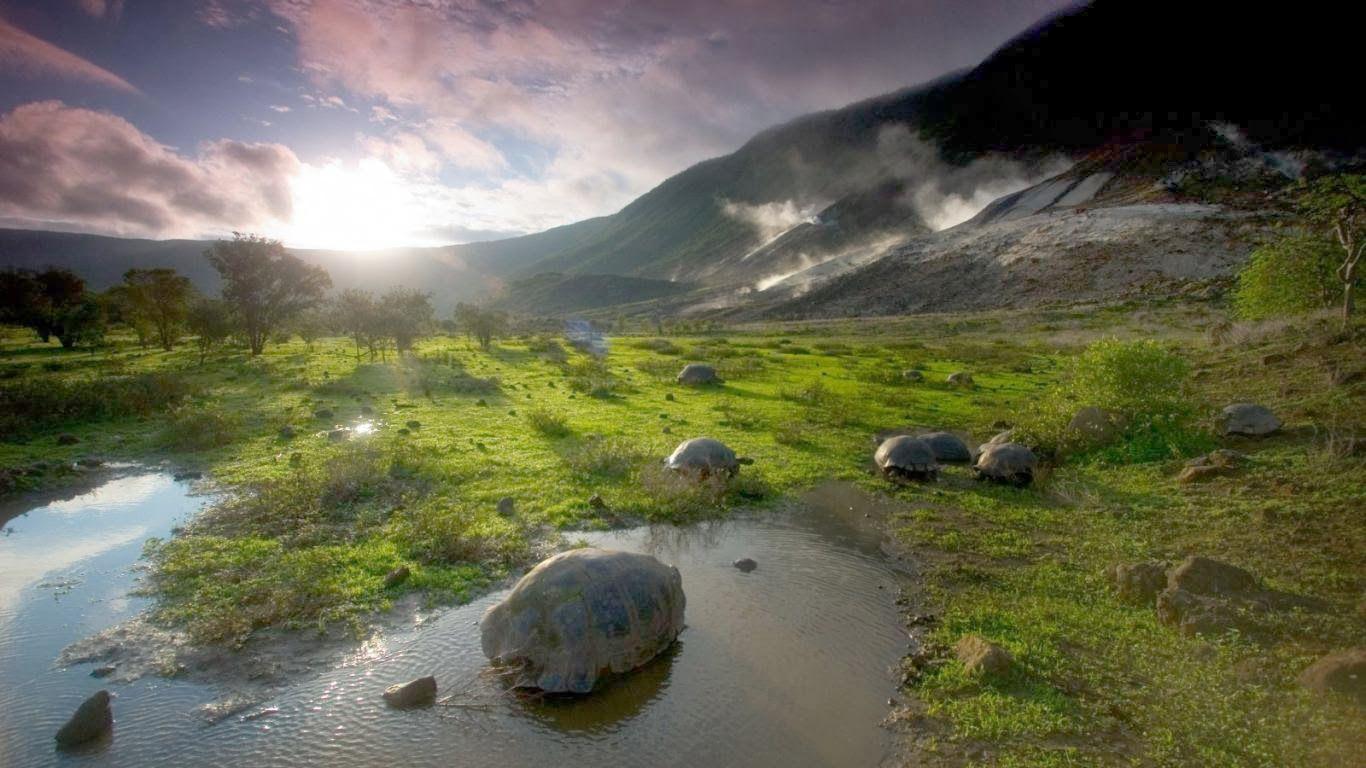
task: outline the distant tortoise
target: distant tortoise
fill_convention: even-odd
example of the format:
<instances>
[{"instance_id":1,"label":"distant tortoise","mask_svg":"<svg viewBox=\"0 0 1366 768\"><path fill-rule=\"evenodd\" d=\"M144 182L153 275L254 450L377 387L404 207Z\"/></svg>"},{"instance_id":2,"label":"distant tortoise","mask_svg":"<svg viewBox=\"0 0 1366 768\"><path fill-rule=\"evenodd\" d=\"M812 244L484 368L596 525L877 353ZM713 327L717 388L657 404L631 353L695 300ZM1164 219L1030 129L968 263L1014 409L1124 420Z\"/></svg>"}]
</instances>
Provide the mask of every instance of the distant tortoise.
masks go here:
<instances>
[{"instance_id":1,"label":"distant tortoise","mask_svg":"<svg viewBox=\"0 0 1366 768\"><path fill-rule=\"evenodd\" d=\"M945 381L950 385L965 388L970 388L974 387L975 383L971 374L965 371L961 371L950 374Z\"/></svg>"},{"instance_id":2,"label":"distant tortoise","mask_svg":"<svg viewBox=\"0 0 1366 768\"><path fill-rule=\"evenodd\" d=\"M704 478L716 473L732 476L738 473L740 465L749 461L737 457L734 451L718 440L704 437L700 437L687 440L677 446L671 455L664 462L668 469L678 472Z\"/></svg>"},{"instance_id":3,"label":"distant tortoise","mask_svg":"<svg viewBox=\"0 0 1366 768\"><path fill-rule=\"evenodd\" d=\"M721 380L712 366L698 363L692 363L686 365L677 376L677 383L692 386L714 384L720 384Z\"/></svg>"},{"instance_id":4,"label":"distant tortoise","mask_svg":"<svg viewBox=\"0 0 1366 768\"><path fill-rule=\"evenodd\" d=\"M921 371L914 369L908 369L902 372L902 379L909 382L918 382L922 381L924 377Z\"/></svg>"},{"instance_id":5,"label":"distant tortoise","mask_svg":"<svg viewBox=\"0 0 1366 768\"><path fill-rule=\"evenodd\" d=\"M1011 442L989 443L984 446L973 468L980 479L1023 487L1031 483L1037 470L1038 462L1034 453L1023 445Z\"/></svg>"},{"instance_id":6,"label":"distant tortoise","mask_svg":"<svg viewBox=\"0 0 1366 768\"><path fill-rule=\"evenodd\" d=\"M881 443L874 456L875 463L884 476L893 481L920 481L933 480L937 476L938 468L933 450L928 443L920 439L904 435L889 438Z\"/></svg>"},{"instance_id":7,"label":"distant tortoise","mask_svg":"<svg viewBox=\"0 0 1366 768\"><path fill-rule=\"evenodd\" d=\"M960 438L952 433L939 431L920 435L919 438L927 443L933 451L935 459L940 462L972 462L973 455L966 443Z\"/></svg>"},{"instance_id":8,"label":"distant tortoise","mask_svg":"<svg viewBox=\"0 0 1366 768\"><path fill-rule=\"evenodd\" d=\"M589 693L603 675L625 673L646 664L674 641L684 626L685 599L678 570L648 555L583 547L545 559L517 582L509 596L485 612L480 623L482 650L496 665L507 668L513 686L552 692Z\"/></svg>"}]
</instances>

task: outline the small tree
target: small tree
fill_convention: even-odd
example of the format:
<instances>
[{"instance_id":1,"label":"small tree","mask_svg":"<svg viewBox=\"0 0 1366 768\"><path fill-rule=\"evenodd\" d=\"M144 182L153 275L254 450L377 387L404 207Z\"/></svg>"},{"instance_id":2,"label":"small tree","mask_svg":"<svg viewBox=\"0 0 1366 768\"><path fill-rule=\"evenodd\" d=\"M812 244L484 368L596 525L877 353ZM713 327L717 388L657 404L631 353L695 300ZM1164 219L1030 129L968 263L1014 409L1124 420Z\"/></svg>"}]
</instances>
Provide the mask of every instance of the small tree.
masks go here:
<instances>
[{"instance_id":1,"label":"small tree","mask_svg":"<svg viewBox=\"0 0 1366 768\"><path fill-rule=\"evenodd\" d=\"M388 336L394 340L396 350L400 353L410 350L417 338L429 331L434 314L430 301L430 294L407 288L397 287L384 294L379 303L379 311Z\"/></svg>"},{"instance_id":2,"label":"small tree","mask_svg":"<svg viewBox=\"0 0 1366 768\"><path fill-rule=\"evenodd\" d=\"M368 348L372 361L376 354L377 334L379 330L379 313L373 295L361 289L348 289L340 294L333 304L333 324L340 331L351 337L355 345L356 359L360 360L362 347Z\"/></svg>"},{"instance_id":3,"label":"small tree","mask_svg":"<svg viewBox=\"0 0 1366 768\"><path fill-rule=\"evenodd\" d=\"M474 307L468 314L467 323L467 332L473 335L483 350L488 351L494 338L505 333L507 326L507 315L500 311Z\"/></svg>"},{"instance_id":4,"label":"small tree","mask_svg":"<svg viewBox=\"0 0 1366 768\"><path fill-rule=\"evenodd\" d=\"M480 314L480 310L477 306L463 302L458 302L455 306L453 314L453 320L456 326L465 333L467 340L472 338L477 319Z\"/></svg>"},{"instance_id":5,"label":"small tree","mask_svg":"<svg viewBox=\"0 0 1366 768\"><path fill-rule=\"evenodd\" d=\"M328 333L330 326L330 319L322 312L318 310L309 310L300 314L292 325L293 329L300 337L311 351L316 340Z\"/></svg>"},{"instance_id":6,"label":"small tree","mask_svg":"<svg viewBox=\"0 0 1366 768\"><path fill-rule=\"evenodd\" d=\"M1363 254L1366 250L1366 174L1335 174L1319 178L1310 184L1300 200L1300 207L1309 219L1330 230L1341 248L1340 261L1335 271L1342 290L1342 321L1344 329L1349 326L1355 303L1354 293L1359 278L1357 271Z\"/></svg>"},{"instance_id":7,"label":"small tree","mask_svg":"<svg viewBox=\"0 0 1366 768\"><path fill-rule=\"evenodd\" d=\"M103 308L95 296L86 294L77 302L64 305L55 312L54 321L56 328L54 332L64 349L73 349L79 346L97 346L103 342L106 328L105 318Z\"/></svg>"},{"instance_id":8,"label":"small tree","mask_svg":"<svg viewBox=\"0 0 1366 768\"><path fill-rule=\"evenodd\" d=\"M123 276L132 323L149 325L155 332L156 338L164 350L171 351L180 337L188 311L193 288L189 278L177 274L174 269L158 268L154 269L130 269Z\"/></svg>"},{"instance_id":9,"label":"small tree","mask_svg":"<svg viewBox=\"0 0 1366 768\"><path fill-rule=\"evenodd\" d=\"M249 234L235 233L232 241L219 241L204 254L223 279L223 297L236 315L253 356L260 355L272 332L292 318L321 302L331 282L327 272L320 267L308 264L286 252L280 241Z\"/></svg>"},{"instance_id":10,"label":"small tree","mask_svg":"<svg viewBox=\"0 0 1366 768\"><path fill-rule=\"evenodd\" d=\"M41 272L25 270L9 270L0 274L0 297L4 303L0 309L5 321L31 328L45 344L55 335L65 348L73 347L75 342L64 338L62 319L76 318L75 310L83 304L86 297L85 282L69 269L50 268Z\"/></svg>"},{"instance_id":11,"label":"small tree","mask_svg":"<svg viewBox=\"0 0 1366 768\"><path fill-rule=\"evenodd\" d=\"M186 322L189 329L196 337L196 345L200 353L199 364L203 365L208 354L213 348L222 344L233 332L233 320L231 312L226 303L220 300L205 298L199 298L191 303L187 311Z\"/></svg>"}]
</instances>

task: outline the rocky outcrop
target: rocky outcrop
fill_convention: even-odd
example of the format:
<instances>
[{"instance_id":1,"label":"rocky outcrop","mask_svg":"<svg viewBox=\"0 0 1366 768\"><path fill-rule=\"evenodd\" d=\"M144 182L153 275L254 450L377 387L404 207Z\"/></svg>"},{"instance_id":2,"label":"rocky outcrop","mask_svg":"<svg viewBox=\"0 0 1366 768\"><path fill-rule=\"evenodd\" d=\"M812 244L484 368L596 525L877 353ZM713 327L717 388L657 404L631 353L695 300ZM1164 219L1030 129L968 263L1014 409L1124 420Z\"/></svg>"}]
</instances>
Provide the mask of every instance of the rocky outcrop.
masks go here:
<instances>
[{"instance_id":1,"label":"rocky outcrop","mask_svg":"<svg viewBox=\"0 0 1366 768\"><path fill-rule=\"evenodd\" d=\"M100 690L84 701L55 735L55 740L58 746L64 748L76 747L98 739L112 732L113 718L110 702L112 697L108 690Z\"/></svg>"}]
</instances>

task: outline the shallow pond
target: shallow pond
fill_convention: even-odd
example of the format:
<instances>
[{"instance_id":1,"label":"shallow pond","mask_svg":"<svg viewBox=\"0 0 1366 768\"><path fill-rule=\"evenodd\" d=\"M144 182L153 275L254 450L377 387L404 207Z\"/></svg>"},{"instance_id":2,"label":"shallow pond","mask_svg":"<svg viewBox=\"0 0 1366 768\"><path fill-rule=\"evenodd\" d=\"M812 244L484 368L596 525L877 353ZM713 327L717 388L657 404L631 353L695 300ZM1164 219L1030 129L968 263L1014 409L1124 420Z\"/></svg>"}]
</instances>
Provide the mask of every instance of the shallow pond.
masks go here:
<instances>
[{"instance_id":1,"label":"shallow pond","mask_svg":"<svg viewBox=\"0 0 1366 768\"><path fill-rule=\"evenodd\" d=\"M503 591L436 615L419 628L389 634L365 645L340 666L293 686L242 715L208 726L194 711L219 693L206 686L157 679L110 687L116 694L114 740L77 756L54 752L50 736L80 701L104 683L89 677L90 665L57 670L52 661L63 646L145 607L126 595L143 538L165 534L176 519L196 510L200 502L163 474L116 480L87 496L40 507L10 523L14 532L0 541L0 734L0 765L184 766L399 765L416 766L681 765L876 766L888 751L887 735L878 725L896 688L893 669L907 644L894 601L901 574L881 552L877 505L839 486L815 491L789 510L688 527L651 527L582 536L594 545L648 552L679 567L688 599L687 627L669 653L585 698L537 701L508 696L487 674L478 636L478 617ZM386 707L378 695L386 685L426 674L436 675L441 691L461 706L399 712ZM758 570L744 574L730 564L739 557L755 558Z\"/></svg>"}]
</instances>

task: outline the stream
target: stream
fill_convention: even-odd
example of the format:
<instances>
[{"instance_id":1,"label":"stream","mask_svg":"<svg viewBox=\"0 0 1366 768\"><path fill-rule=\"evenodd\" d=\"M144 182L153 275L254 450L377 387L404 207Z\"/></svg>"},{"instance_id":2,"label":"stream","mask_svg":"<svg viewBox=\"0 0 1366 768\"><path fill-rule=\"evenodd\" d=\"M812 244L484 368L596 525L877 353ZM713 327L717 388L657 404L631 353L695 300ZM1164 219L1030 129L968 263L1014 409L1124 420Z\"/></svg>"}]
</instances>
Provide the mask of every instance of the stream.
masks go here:
<instances>
[{"instance_id":1,"label":"stream","mask_svg":"<svg viewBox=\"0 0 1366 768\"><path fill-rule=\"evenodd\" d=\"M506 594L506 587L465 605L435 613L419 626L379 635L330 668L286 687L271 699L211 726L196 711L223 693L210 684L147 678L126 685L92 678L93 665L55 666L62 647L145 610L147 601L131 596L143 542L190 518L206 500L162 472L120 476L72 499L29 499L23 508L0 506L0 521L11 518L0 540L0 724L0 766L306 766L545 766L550 765L875 766L889 754L890 736L878 725L896 688L894 670L908 642L894 600L904 573L882 551L881 504L844 485L828 484L778 511L683 527L655 526L569 536L597 546L646 552L679 567L688 601L686 628L672 648L639 671L613 680L584 699L526 699L507 694L488 673L476 626L483 611ZM114 738L77 753L57 752L51 736L83 699L103 686L116 693ZM388 708L378 695L387 685L430 674L456 705L402 712ZM741 556L756 559L758 569L745 574L731 565Z\"/></svg>"}]
</instances>

